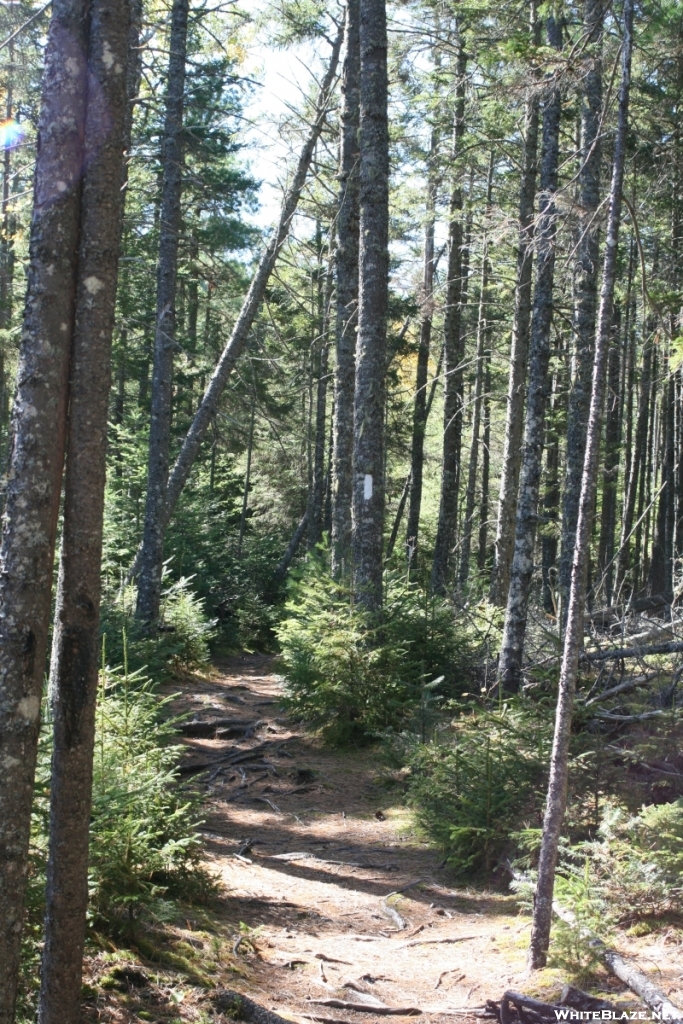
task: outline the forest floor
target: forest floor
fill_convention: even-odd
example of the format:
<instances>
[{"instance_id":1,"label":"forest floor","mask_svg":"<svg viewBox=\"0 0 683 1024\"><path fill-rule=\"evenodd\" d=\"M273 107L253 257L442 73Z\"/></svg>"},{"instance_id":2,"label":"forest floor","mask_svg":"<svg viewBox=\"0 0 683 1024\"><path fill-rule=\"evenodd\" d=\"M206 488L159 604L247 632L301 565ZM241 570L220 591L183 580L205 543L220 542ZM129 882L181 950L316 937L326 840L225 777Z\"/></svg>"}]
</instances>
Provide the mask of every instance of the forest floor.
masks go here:
<instances>
[{"instance_id":1,"label":"forest floor","mask_svg":"<svg viewBox=\"0 0 683 1024\"><path fill-rule=\"evenodd\" d=\"M279 706L281 685L269 657L247 654L218 662L215 671L188 679L174 710L194 713L197 719L228 718L237 725L256 723L253 735L235 739L187 739L187 764L212 764L200 783L206 792L206 864L221 884L209 912L194 909L182 927L171 925L157 942L169 950L162 968L140 954L145 944L89 956L89 1020L125 1024L140 1020L163 1022L229 1020L217 1013L210 997L218 987L239 990L266 1008L296 1022L329 1021L335 1024L376 1024L372 998L394 1008L418 1008L431 1024L475 1021L475 1010L510 988L551 1000L570 976L555 968L527 976L524 966L531 922L508 893L460 886L440 863L439 853L421 840L402 801L402 787L394 784L372 749L334 751L287 720ZM683 999L683 930L670 926L620 944L676 1003ZM596 975L590 987L624 1006L641 1009L614 979ZM367 1013L321 1003L328 999L367 1004ZM227 765L219 759L247 754L241 764Z\"/></svg>"}]
</instances>

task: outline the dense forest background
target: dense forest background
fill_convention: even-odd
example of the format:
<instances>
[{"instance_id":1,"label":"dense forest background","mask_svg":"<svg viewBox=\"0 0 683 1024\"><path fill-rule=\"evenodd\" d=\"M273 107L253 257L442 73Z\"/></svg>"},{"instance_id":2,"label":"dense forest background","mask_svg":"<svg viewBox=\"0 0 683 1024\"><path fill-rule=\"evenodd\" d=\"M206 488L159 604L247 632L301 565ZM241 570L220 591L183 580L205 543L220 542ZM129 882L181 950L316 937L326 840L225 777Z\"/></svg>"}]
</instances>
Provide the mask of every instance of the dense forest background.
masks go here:
<instances>
[{"instance_id":1,"label":"dense forest background","mask_svg":"<svg viewBox=\"0 0 683 1024\"><path fill-rule=\"evenodd\" d=\"M338 747L377 745L421 828L462 876L535 890L530 966L547 963L554 886L592 928L607 917L679 915L683 813L679 735L683 521L683 136L683 13L675 2L483 3L281 0L261 4L58 0L43 8L12 0L0 6L1 178L0 219L0 459L7 468L0 596L0 739L6 745L0 844L5 858L0 1023L14 1021L19 971L22 1014L40 1000L41 1022L77 1020L85 918L111 933L154 913L162 894L208 899L196 826L199 796L179 796L174 730L157 687L170 676L239 649L277 654L287 712ZM131 784L131 772L147 779L144 800ZM158 822L143 841L136 822Z\"/></svg>"}]
</instances>

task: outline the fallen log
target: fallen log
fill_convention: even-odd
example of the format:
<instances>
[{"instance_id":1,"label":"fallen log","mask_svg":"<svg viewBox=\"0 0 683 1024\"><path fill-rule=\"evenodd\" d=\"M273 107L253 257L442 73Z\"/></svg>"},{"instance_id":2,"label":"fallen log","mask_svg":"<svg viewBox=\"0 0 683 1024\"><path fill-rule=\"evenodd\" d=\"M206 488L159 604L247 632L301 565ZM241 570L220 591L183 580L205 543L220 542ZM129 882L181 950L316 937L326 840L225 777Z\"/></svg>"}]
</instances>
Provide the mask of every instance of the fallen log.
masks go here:
<instances>
[{"instance_id":1,"label":"fallen log","mask_svg":"<svg viewBox=\"0 0 683 1024\"><path fill-rule=\"evenodd\" d=\"M659 654L683 653L683 641L670 641L651 645L627 647L587 652L582 653L581 660L593 663L614 659L641 658Z\"/></svg>"},{"instance_id":2,"label":"fallen log","mask_svg":"<svg viewBox=\"0 0 683 1024\"><path fill-rule=\"evenodd\" d=\"M658 1014L662 1020L683 1021L683 1012L644 974L618 952L607 947L605 943L586 928L581 928L581 934L587 938L592 946L599 954L602 961L609 971L626 985L632 991L654 1012ZM576 928L577 923L575 915L554 900L553 909L557 917Z\"/></svg>"},{"instance_id":3,"label":"fallen log","mask_svg":"<svg viewBox=\"0 0 683 1024\"><path fill-rule=\"evenodd\" d=\"M601 939L584 926L580 926L579 931L582 938L586 939L597 953L608 971L624 983L633 992L655 1013L659 1014L660 1019L680 1022L683 1024L683 1012L669 1000L667 996L653 984L651 980L618 952L609 948ZM552 906L554 914L565 923L576 929L578 923L574 913L561 905L558 901L554 900ZM518 882L530 883L530 879L521 873L511 869L512 877Z\"/></svg>"},{"instance_id":4,"label":"fallen log","mask_svg":"<svg viewBox=\"0 0 683 1024\"><path fill-rule=\"evenodd\" d=\"M610 1014L612 1019L619 1019L619 1011L615 1005L607 1001L594 997L570 985L565 985L562 991L560 1001L555 1004L546 1003L532 997L523 995L511 990L506 991L499 1002L488 1000L485 1007L491 1016L495 1016L500 1024L557 1024L558 1020L567 1019L567 1010L581 1012L581 1019L602 1019L603 1012Z\"/></svg>"}]
</instances>

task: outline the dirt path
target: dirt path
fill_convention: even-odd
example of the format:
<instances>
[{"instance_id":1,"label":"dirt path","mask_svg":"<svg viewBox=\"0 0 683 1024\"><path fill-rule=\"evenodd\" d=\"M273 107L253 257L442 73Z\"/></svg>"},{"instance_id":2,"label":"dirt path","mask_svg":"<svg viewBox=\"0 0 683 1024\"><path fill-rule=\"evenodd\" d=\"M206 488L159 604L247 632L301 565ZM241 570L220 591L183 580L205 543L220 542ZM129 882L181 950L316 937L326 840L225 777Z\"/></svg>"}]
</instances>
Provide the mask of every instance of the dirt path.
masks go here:
<instances>
[{"instance_id":1,"label":"dirt path","mask_svg":"<svg viewBox=\"0 0 683 1024\"><path fill-rule=\"evenodd\" d=\"M207 794L205 834L209 864L223 882L216 920L226 949L237 950L230 968L214 981L240 990L265 1007L294 1021L325 1020L340 1023L375 1024L381 1018L371 1010L373 999L393 1008L420 1008L428 1021L476 1020L475 1009L512 987L544 998L558 993L563 976L550 969L528 978L524 971L530 924L509 896L456 887L436 853L417 838L396 787L386 787L376 756L367 751L330 751L286 718L279 707L280 683L267 656L245 655L224 661L209 678L193 678L176 707L202 720L227 719L222 739L187 738L187 767L204 765ZM645 970L655 959L661 974L656 980L673 994L680 984L679 932L639 939ZM190 1000L174 1021L223 1020ZM97 1020L163 1019L139 1011L130 1017L101 1014ZM367 1013L320 1001L329 1000L367 1004ZM615 996L623 990L606 978L601 990ZM159 983L159 1005L173 994ZM192 925L189 921L187 942L199 942Z\"/></svg>"},{"instance_id":2,"label":"dirt path","mask_svg":"<svg viewBox=\"0 0 683 1024\"><path fill-rule=\"evenodd\" d=\"M528 926L509 898L452 888L435 852L415 838L408 815L379 776L378 760L366 751L332 752L284 719L278 705L280 686L267 658L245 655L220 666L226 674L202 687L190 704L199 718L227 717L241 723L259 723L252 738L190 741L196 762L207 763L227 751L255 749L270 744L258 759L211 771L206 835L209 858L226 886L221 915L234 926L238 921L255 931L256 954L243 942L250 983L244 990L255 1000L288 1016L312 1015L370 1021L373 1016L309 1002L328 999L356 1002L378 999L393 1007L416 1007L437 1016L455 1008L481 1006L486 998L499 998L502 990L522 981ZM248 854L236 855L249 838L255 842Z\"/></svg>"}]
</instances>

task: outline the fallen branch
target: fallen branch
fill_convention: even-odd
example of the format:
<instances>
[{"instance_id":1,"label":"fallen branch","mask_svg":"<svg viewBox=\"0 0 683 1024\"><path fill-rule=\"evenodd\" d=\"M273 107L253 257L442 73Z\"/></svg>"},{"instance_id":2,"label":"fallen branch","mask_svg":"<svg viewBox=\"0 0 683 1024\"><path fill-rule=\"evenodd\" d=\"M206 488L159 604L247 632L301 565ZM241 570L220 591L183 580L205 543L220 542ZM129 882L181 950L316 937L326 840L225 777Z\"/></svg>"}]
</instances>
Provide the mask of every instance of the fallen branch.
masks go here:
<instances>
[{"instance_id":1,"label":"fallen branch","mask_svg":"<svg viewBox=\"0 0 683 1024\"><path fill-rule=\"evenodd\" d=\"M619 648L611 650L601 650L583 653L581 660L591 662L599 662L614 659L641 658L661 654L683 653L683 641L672 641L646 646L639 646Z\"/></svg>"},{"instance_id":2,"label":"fallen branch","mask_svg":"<svg viewBox=\"0 0 683 1024\"><path fill-rule=\"evenodd\" d=\"M581 928L581 933L598 953L608 970L631 989L649 1008L660 1015L663 1020L683 1021L683 1012L669 1000L667 996L652 983L650 979L616 951L607 947L604 942L586 928ZM552 909L558 917L566 923L576 928L577 924L575 915L554 900Z\"/></svg>"},{"instance_id":3,"label":"fallen branch","mask_svg":"<svg viewBox=\"0 0 683 1024\"><path fill-rule=\"evenodd\" d=\"M433 939L419 939L402 944L399 948L406 948L419 945L446 944L475 940L479 936L464 936L462 937L456 937Z\"/></svg>"},{"instance_id":4,"label":"fallen branch","mask_svg":"<svg viewBox=\"0 0 683 1024\"><path fill-rule=\"evenodd\" d=\"M588 707L603 700L631 691L639 687L647 686L657 677L658 673L652 673L646 676L640 676L622 681L622 682L585 701L583 706Z\"/></svg>"},{"instance_id":5,"label":"fallen branch","mask_svg":"<svg viewBox=\"0 0 683 1024\"><path fill-rule=\"evenodd\" d=\"M422 1010L415 1007L406 1007L372 1006L361 1003L352 1002L336 998L332 998L323 1000L309 999L308 1002L315 1005L320 1005L366 1013L374 1013L378 1015L411 1015L422 1015Z\"/></svg>"},{"instance_id":6,"label":"fallen branch","mask_svg":"<svg viewBox=\"0 0 683 1024\"><path fill-rule=\"evenodd\" d=\"M579 929L579 934L590 943L593 949L597 951L608 971L624 983L652 1010L660 1015L661 1019L683 1021L683 1011L679 1010L649 979L616 951L608 948L602 940L582 925ZM552 909L555 915L570 926L576 928L578 924L574 913L561 905L558 901L554 899ZM529 883L529 877L511 868L514 881Z\"/></svg>"}]
</instances>

